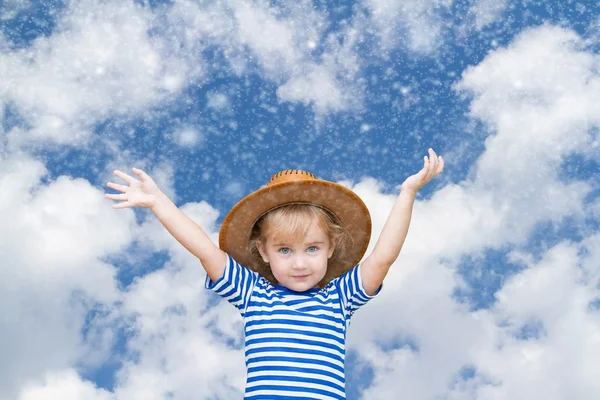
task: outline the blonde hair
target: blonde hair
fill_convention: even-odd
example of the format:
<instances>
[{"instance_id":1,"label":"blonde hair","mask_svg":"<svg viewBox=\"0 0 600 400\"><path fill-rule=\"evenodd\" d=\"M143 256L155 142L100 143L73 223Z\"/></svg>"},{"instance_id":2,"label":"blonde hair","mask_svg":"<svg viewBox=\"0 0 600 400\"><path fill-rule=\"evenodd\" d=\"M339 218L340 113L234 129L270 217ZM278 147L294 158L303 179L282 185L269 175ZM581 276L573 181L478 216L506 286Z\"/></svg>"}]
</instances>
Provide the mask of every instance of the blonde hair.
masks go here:
<instances>
[{"instance_id":1,"label":"blonde hair","mask_svg":"<svg viewBox=\"0 0 600 400\"><path fill-rule=\"evenodd\" d=\"M262 216L253 226L248 250L255 270L271 282L277 283L268 264L264 262L257 248L257 242L265 243L267 232L277 232L277 237L283 240L296 240L304 238L314 221L316 221L319 227L329 239L330 243L335 249L330 261L335 261L352 242L352 236L341 224L338 218L329 210L313 204L289 204L274 209Z\"/></svg>"}]
</instances>

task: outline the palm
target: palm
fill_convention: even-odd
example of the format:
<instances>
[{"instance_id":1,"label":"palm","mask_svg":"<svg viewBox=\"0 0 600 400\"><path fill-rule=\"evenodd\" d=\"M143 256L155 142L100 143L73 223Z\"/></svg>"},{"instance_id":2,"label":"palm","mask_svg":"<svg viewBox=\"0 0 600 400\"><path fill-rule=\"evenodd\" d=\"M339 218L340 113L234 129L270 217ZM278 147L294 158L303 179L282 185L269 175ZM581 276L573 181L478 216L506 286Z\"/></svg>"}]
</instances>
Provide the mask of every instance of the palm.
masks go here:
<instances>
[{"instance_id":1,"label":"palm","mask_svg":"<svg viewBox=\"0 0 600 400\"><path fill-rule=\"evenodd\" d=\"M129 188L128 195L128 200L132 206L139 207L149 207L153 205L154 197L158 189L157 185L153 181L145 182L136 181L131 183Z\"/></svg>"},{"instance_id":2,"label":"palm","mask_svg":"<svg viewBox=\"0 0 600 400\"><path fill-rule=\"evenodd\" d=\"M435 177L443 171L444 165L444 161L442 157L437 155L432 149L429 149L429 159L426 155L424 158L424 166L419 172L407 178L402 185L402 190L409 190L418 191Z\"/></svg>"},{"instance_id":3,"label":"palm","mask_svg":"<svg viewBox=\"0 0 600 400\"><path fill-rule=\"evenodd\" d=\"M113 208L126 208L135 207L148 208L153 207L156 201L156 196L159 192L159 189L155 182L149 176L139 169L133 169L140 179L140 181L120 171L116 170L115 175L127 182L129 186L117 184L112 182L108 182L107 186L122 193L120 194L106 194L105 197L114 200L119 200L122 202L113 205Z\"/></svg>"}]
</instances>

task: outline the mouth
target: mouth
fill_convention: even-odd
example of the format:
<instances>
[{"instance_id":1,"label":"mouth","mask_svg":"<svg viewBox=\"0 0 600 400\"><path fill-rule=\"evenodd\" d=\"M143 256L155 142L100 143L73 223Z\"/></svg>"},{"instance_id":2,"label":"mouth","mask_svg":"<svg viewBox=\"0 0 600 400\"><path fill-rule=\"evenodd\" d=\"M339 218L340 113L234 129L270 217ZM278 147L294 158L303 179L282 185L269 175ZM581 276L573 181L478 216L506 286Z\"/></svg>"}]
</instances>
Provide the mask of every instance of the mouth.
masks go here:
<instances>
[{"instance_id":1,"label":"mouth","mask_svg":"<svg viewBox=\"0 0 600 400\"><path fill-rule=\"evenodd\" d=\"M301 275L293 276L295 279L302 280L307 278L311 275L306 274L308 275Z\"/></svg>"}]
</instances>

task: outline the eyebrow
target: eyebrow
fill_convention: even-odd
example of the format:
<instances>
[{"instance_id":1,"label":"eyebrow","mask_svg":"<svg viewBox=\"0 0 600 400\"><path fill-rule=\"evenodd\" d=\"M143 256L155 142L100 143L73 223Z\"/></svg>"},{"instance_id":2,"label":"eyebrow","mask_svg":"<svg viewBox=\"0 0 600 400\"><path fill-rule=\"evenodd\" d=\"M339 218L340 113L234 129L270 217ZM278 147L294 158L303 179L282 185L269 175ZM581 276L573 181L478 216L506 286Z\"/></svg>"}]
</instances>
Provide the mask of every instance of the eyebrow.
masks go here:
<instances>
[{"instance_id":1,"label":"eyebrow","mask_svg":"<svg viewBox=\"0 0 600 400\"><path fill-rule=\"evenodd\" d=\"M289 246L289 243L279 242L281 243L276 243L272 245L276 247L285 246ZM324 244L326 242L320 241L316 241L307 243L305 244L308 245Z\"/></svg>"}]
</instances>

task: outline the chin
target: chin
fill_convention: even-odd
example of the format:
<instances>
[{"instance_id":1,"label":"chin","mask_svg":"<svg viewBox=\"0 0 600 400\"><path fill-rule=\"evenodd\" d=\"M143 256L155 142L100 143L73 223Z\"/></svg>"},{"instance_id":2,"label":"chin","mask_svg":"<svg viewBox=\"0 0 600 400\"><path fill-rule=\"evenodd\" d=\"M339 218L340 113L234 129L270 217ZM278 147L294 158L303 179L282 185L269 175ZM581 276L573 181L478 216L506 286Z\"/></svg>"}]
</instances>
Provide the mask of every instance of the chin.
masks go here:
<instances>
[{"instance_id":1,"label":"chin","mask_svg":"<svg viewBox=\"0 0 600 400\"><path fill-rule=\"evenodd\" d=\"M313 288L315 286L314 285L303 283L293 283L287 288L291 288L289 289L300 292L305 291L306 291Z\"/></svg>"},{"instance_id":2,"label":"chin","mask_svg":"<svg viewBox=\"0 0 600 400\"><path fill-rule=\"evenodd\" d=\"M311 281L299 282L289 282L289 285L286 285L288 288L294 291L300 292L309 290L314 288L317 287L317 286L319 282L315 282Z\"/></svg>"}]
</instances>

